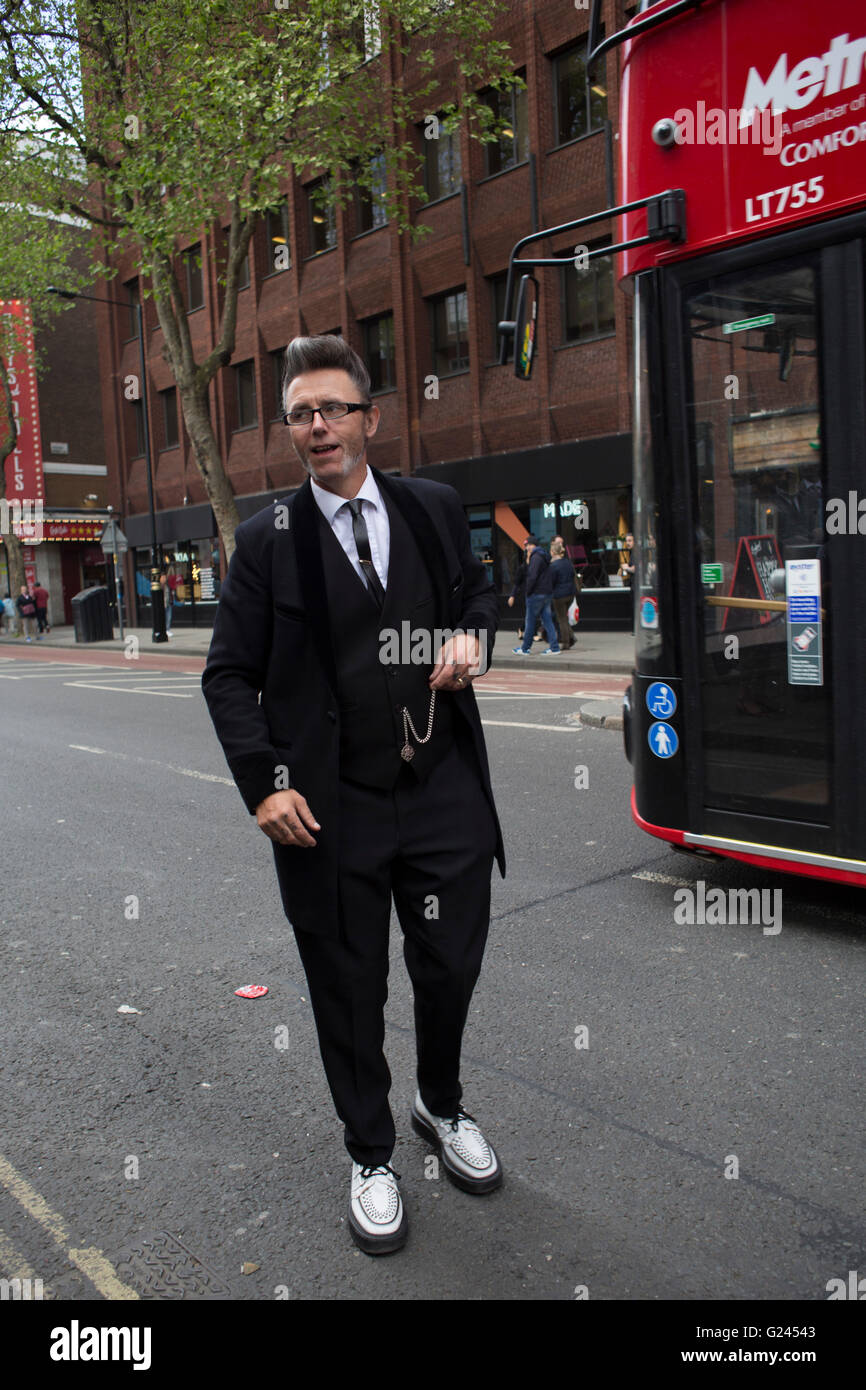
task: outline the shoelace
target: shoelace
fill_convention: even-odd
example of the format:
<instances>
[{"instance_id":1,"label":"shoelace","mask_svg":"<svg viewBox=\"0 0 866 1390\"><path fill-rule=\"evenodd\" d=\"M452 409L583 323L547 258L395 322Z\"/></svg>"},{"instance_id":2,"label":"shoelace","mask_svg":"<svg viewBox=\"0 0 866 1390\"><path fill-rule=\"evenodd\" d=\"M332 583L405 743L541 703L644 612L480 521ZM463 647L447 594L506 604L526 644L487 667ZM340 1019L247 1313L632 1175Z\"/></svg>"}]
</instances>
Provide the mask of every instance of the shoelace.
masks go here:
<instances>
[{"instance_id":1,"label":"shoelace","mask_svg":"<svg viewBox=\"0 0 866 1390\"><path fill-rule=\"evenodd\" d=\"M457 1116L450 1120L450 1125L452 1132L456 1132L459 1126L462 1121L470 1121L477 1129L477 1124L474 1118L460 1106L459 1106Z\"/></svg>"},{"instance_id":2,"label":"shoelace","mask_svg":"<svg viewBox=\"0 0 866 1390\"><path fill-rule=\"evenodd\" d=\"M368 1166L362 1167L360 1176L365 1180L377 1174L383 1175L390 1173L396 1180L401 1181L401 1175L389 1165L385 1164L372 1167Z\"/></svg>"}]
</instances>

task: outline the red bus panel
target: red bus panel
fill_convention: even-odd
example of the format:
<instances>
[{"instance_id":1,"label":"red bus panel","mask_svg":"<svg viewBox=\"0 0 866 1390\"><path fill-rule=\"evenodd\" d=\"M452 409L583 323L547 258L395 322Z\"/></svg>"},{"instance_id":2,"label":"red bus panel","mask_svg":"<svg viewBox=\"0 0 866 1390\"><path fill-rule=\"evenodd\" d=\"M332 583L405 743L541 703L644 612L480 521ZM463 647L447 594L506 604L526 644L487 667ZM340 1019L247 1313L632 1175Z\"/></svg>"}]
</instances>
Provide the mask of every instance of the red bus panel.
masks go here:
<instances>
[{"instance_id":1,"label":"red bus panel","mask_svg":"<svg viewBox=\"0 0 866 1390\"><path fill-rule=\"evenodd\" d=\"M757 0L710 0L706 6L686 13L626 43L623 64L621 139L621 201L625 203L675 187L686 192L687 242L675 248L660 242L623 253L623 274L796 224L822 219L863 204L866 193L866 5L863 0ZM623 239L646 232L646 211L624 216ZM675 123L677 137L665 147L653 140L653 127L665 118ZM638 18L663 11L673 0L664 0Z\"/></svg>"}]
</instances>

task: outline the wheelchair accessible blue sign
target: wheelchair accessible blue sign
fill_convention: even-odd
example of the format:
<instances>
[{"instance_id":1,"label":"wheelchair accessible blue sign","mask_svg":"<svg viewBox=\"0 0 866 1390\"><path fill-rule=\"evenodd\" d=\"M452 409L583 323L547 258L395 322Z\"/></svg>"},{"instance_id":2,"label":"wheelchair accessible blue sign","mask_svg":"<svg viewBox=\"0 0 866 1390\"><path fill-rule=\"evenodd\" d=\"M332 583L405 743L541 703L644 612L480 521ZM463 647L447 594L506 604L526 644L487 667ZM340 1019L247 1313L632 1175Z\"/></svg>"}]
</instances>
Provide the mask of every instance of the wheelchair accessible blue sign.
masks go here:
<instances>
[{"instance_id":1,"label":"wheelchair accessible blue sign","mask_svg":"<svg viewBox=\"0 0 866 1390\"><path fill-rule=\"evenodd\" d=\"M649 727L648 734L648 741L651 749L656 756L663 759L671 758L678 750L678 737L676 732L669 724L662 722L656 722Z\"/></svg>"},{"instance_id":2,"label":"wheelchair accessible blue sign","mask_svg":"<svg viewBox=\"0 0 866 1390\"><path fill-rule=\"evenodd\" d=\"M649 713L657 719L665 720L671 717L675 711L677 706L676 696L670 686L663 682L656 681L651 684L646 693L646 703Z\"/></svg>"}]
</instances>

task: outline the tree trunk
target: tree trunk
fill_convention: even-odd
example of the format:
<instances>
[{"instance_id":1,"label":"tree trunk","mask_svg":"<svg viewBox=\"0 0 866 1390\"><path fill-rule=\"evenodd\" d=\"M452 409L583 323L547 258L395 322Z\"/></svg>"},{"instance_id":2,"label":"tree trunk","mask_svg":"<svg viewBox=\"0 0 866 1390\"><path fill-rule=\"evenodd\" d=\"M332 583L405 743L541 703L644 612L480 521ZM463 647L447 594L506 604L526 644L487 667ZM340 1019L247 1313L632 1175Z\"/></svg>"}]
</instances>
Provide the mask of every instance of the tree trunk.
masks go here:
<instances>
[{"instance_id":1,"label":"tree trunk","mask_svg":"<svg viewBox=\"0 0 866 1390\"><path fill-rule=\"evenodd\" d=\"M185 384L179 387L183 415L193 448L196 464L204 482L228 562L235 548L234 533L240 522L236 501L224 467L210 418L207 385L201 391Z\"/></svg>"},{"instance_id":2,"label":"tree trunk","mask_svg":"<svg viewBox=\"0 0 866 1390\"><path fill-rule=\"evenodd\" d=\"M229 263L220 339L200 365L194 359L185 305L171 261L160 254L151 254L154 300L165 343L164 351L179 389L184 420L193 448L195 461L213 511L228 563L235 549L234 534L240 519L233 491L224 466L211 421L208 395L210 382L220 367L230 363L235 337L238 269L248 246L254 224L252 216L240 224L237 208L234 204Z\"/></svg>"}]
</instances>

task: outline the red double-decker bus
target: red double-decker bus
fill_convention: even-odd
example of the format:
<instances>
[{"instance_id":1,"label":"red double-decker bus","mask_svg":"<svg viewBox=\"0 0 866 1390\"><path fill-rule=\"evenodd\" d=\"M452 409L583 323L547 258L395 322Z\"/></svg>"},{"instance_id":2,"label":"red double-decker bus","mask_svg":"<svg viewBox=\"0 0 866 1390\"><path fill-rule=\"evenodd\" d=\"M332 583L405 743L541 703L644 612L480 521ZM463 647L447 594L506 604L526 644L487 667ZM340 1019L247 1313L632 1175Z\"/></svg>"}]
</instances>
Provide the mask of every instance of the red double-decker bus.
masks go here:
<instances>
[{"instance_id":1,"label":"red double-decker bus","mask_svg":"<svg viewBox=\"0 0 866 1390\"><path fill-rule=\"evenodd\" d=\"M598 42L598 4L589 22L592 60L623 43L619 206L567 225L579 237L593 222L619 215L620 241L597 254L620 254L624 288L634 295L635 668L625 707L626 750L634 766L633 815L641 828L684 849L849 883L866 884L866 155L866 9L861 0L759 0L663 0L643 8L623 31ZM534 267L563 263L534 255L534 246L561 226L525 238L512 252L506 305L520 288L518 310L502 331L516 333L515 372L530 373L535 330Z\"/></svg>"}]
</instances>

